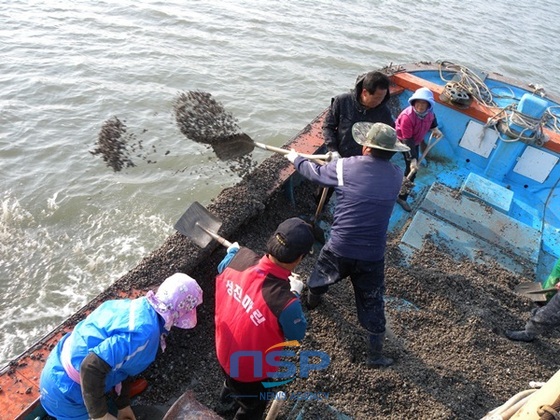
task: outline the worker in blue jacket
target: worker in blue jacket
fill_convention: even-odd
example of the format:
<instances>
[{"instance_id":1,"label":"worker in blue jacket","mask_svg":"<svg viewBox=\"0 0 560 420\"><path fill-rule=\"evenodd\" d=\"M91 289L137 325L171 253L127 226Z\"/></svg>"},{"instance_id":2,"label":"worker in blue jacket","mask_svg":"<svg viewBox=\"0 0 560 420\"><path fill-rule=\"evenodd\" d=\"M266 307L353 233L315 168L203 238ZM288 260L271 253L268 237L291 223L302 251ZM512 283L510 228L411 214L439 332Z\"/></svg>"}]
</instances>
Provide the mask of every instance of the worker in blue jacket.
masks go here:
<instances>
[{"instance_id":1,"label":"worker in blue jacket","mask_svg":"<svg viewBox=\"0 0 560 420\"><path fill-rule=\"evenodd\" d=\"M151 290L145 296L133 300L127 299L106 301L75 326L73 331L64 336L50 354L43 369L40 380L41 404L48 414L58 419L118 419L109 412L106 394L113 389L118 396L115 400L119 420L136 418L131 408L127 387L130 383L129 378L142 372L154 361L159 348L165 349L165 337L173 326L184 329L194 328L197 322L196 307L202 303L202 290L194 279L182 273L176 273L165 280L155 293Z\"/></svg>"},{"instance_id":2,"label":"worker in blue jacket","mask_svg":"<svg viewBox=\"0 0 560 420\"><path fill-rule=\"evenodd\" d=\"M303 158L293 150L286 156L304 177L324 187L334 187L337 199L330 238L320 252L316 265L307 282L309 289L307 300L308 307L312 309L320 304L322 296L330 286L349 276L354 289L359 322L369 332L370 352L367 364L373 367L391 366L393 360L382 355L382 350L385 332L384 296L384 259L388 224L402 184L403 171L389 160L397 152L410 151L409 147L399 142L394 129L386 124L361 122L354 125L352 130L354 138L362 148L362 155L338 159L322 166Z\"/></svg>"}]
</instances>

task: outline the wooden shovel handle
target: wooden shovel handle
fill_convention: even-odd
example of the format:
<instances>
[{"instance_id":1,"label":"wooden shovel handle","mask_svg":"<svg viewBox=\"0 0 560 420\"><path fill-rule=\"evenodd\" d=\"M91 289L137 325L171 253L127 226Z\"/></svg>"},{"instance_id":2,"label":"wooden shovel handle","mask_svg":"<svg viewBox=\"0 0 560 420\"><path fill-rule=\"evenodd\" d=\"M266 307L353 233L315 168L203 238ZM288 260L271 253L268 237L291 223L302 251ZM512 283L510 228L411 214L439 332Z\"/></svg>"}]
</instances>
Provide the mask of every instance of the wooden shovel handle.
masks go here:
<instances>
[{"instance_id":1,"label":"wooden shovel handle","mask_svg":"<svg viewBox=\"0 0 560 420\"><path fill-rule=\"evenodd\" d=\"M263 149L266 150L281 154L286 155L291 151L286 149L285 149L264 144L263 143L255 142L255 146ZM301 156L307 159L322 160L327 160L331 157L328 154L322 155L306 154L298 153Z\"/></svg>"},{"instance_id":2,"label":"wooden shovel handle","mask_svg":"<svg viewBox=\"0 0 560 420\"><path fill-rule=\"evenodd\" d=\"M228 247L232 245L232 243L227 240L219 235L207 229L201 225L197 222L197 224L196 224L199 228L203 230L222 245L226 247Z\"/></svg>"},{"instance_id":3,"label":"wooden shovel handle","mask_svg":"<svg viewBox=\"0 0 560 420\"><path fill-rule=\"evenodd\" d=\"M323 187L321 195L320 200L317 207L314 218L314 222L315 224L318 219L320 214L326 201L327 196L329 188L327 187Z\"/></svg>"}]
</instances>

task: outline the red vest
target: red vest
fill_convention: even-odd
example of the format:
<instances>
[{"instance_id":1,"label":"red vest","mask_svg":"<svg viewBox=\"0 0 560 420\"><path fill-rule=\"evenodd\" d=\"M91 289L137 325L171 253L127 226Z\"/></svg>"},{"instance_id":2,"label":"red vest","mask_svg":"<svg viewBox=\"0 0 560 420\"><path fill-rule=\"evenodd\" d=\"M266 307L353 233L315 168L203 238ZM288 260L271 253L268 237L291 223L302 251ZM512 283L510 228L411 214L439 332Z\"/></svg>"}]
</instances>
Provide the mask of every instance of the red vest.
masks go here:
<instances>
[{"instance_id":1,"label":"red vest","mask_svg":"<svg viewBox=\"0 0 560 420\"><path fill-rule=\"evenodd\" d=\"M216 344L217 356L220 364L228 375L241 382L255 382L267 378L267 373L277 371L278 367L266 364L266 352L270 347L286 341L278 319L283 309L296 298L290 290L289 279L290 271L276 265L266 256L260 258L247 248L241 248L223 272L216 277L215 312ZM280 346L272 351L283 350Z\"/></svg>"}]
</instances>

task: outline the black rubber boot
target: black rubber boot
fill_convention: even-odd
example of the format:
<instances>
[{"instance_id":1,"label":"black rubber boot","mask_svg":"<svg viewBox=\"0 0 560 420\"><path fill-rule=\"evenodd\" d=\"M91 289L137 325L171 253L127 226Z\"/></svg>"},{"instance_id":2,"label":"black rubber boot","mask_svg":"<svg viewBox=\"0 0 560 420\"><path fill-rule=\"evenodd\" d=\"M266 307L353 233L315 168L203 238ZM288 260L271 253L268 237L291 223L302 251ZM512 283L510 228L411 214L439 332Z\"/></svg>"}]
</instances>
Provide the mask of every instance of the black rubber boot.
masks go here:
<instances>
[{"instance_id":1,"label":"black rubber boot","mask_svg":"<svg viewBox=\"0 0 560 420\"><path fill-rule=\"evenodd\" d=\"M407 203L406 199L399 198L398 197L397 202L406 212L411 212L412 210L411 206Z\"/></svg>"},{"instance_id":2,"label":"black rubber boot","mask_svg":"<svg viewBox=\"0 0 560 420\"><path fill-rule=\"evenodd\" d=\"M394 360L388 357L386 357L382 354L383 344L385 333L379 334L370 334L370 344L369 355L368 359L366 363L369 367L378 368L386 367L391 366L394 362Z\"/></svg>"},{"instance_id":3,"label":"black rubber boot","mask_svg":"<svg viewBox=\"0 0 560 420\"><path fill-rule=\"evenodd\" d=\"M317 295L312 293L309 291L307 295L306 304L307 308L309 309L313 309L320 305L320 304L322 300L321 295Z\"/></svg>"},{"instance_id":4,"label":"black rubber boot","mask_svg":"<svg viewBox=\"0 0 560 420\"><path fill-rule=\"evenodd\" d=\"M531 342L536 338L536 334L530 333L525 330L514 331L512 330L506 330L505 332L505 336L509 339L515 341Z\"/></svg>"},{"instance_id":5,"label":"black rubber boot","mask_svg":"<svg viewBox=\"0 0 560 420\"><path fill-rule=\"evenodd\" d=\"M238 404L233 396L233 392L227 387L226 381L224 381L220 396L219 403L214 407L214 411L223 414L238 408Z\"/></svg>"}]
</instances>

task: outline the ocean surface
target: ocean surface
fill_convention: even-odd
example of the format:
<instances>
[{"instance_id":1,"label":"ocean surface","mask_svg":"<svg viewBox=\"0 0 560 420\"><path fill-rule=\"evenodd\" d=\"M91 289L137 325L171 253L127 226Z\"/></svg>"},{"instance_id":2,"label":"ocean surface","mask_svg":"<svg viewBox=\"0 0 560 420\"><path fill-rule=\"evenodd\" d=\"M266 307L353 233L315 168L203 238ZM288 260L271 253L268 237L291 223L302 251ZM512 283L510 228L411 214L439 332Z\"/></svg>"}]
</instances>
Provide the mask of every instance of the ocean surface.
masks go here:
<instances>
[{"instance_id":1,"label":"ocean surface","mask_svg":"<svg viewBox=\"0 0 560 420\"><path fill-rule=\"evenodd\" d=\"M470 67L493 71L545 87L548 92L560 93L560 4L557 0L511 1L406 0L192 1L113 1L83 0L75 1L1 1L0 27L0 367L19 354L139 262L174 232L173 224L194 200L206 204L223 189L236 183L240 176L205 146L186 139L176 126L172 103L180 92L195 90L210 92L238 121L239 127L256 141L278 146L290 139L329 104L331 97L352 87L357 75L393 63L446 60ZM91 154L104 122L115 116L127 125L127 134L142 142L147 158L133 157L136 166L115 173L100 157ZM252 156L257 164L271 153L256 149Z\"/></svg>"}]
</instances>

